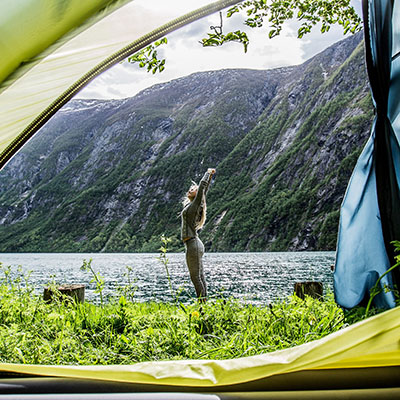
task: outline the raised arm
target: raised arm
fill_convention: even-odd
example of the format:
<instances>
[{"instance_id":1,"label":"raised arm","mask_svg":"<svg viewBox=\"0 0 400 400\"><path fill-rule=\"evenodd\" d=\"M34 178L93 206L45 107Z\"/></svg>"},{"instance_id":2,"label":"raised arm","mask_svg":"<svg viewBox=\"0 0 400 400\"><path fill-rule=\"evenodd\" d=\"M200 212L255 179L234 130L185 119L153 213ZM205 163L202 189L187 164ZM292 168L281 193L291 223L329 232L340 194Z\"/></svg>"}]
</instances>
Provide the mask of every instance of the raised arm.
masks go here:
<instances>
[{"instance_id":1,"label":"raised arm","mask_svg":"<svg viewBox=\"0 0 400 400\"><path fill-rule=\"evenodd\" d=\"M216 170L212 168L209 168L204 175L201 180L199 184L198 190L195 198L192 203L197 206L198 205L200 205L203 195L204 193L204 195L207 193L209 185L211 181L214 174L215 174Z\"/></svg>"},{"instance_id":2,"label":"raised arm","mask_svg":"<svg viewBox=\"0 0 400 400\"><path fill-rule=\"evenodd\" d=\"M206 195L210 184L212 179L216 171L215 169L211 168L209 168L206 173L205 175L208 174L209 174L206 186L205 185L204 194ZM204 175L203 177L204 180Z\"/></svg>"}]
</instances>

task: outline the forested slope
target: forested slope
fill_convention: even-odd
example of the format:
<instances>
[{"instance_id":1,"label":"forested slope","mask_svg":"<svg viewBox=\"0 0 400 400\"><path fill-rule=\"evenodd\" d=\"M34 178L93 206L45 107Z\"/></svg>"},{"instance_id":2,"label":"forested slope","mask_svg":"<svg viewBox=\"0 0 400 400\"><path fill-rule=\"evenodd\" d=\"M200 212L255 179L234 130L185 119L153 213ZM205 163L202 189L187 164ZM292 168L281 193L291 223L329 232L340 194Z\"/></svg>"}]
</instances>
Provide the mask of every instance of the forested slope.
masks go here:
<instances>
[{"instance_id":1,"label":"forested slope","mask_svg":"<svg viewBox=\"0 0 400 400\"><path fill-rule=\"evenodd\" d=\"M248 70L225 70L198 73L147 89L132 98L121 100L74 100L64 107L0 173L0 251L158 251L160 234L174 237L173 249L182 250L179 240L179 221L180 201L192 179L199 180L207 167L217 167L217 174L208 196L208 219L202 237L209 251L330 250L335 248L339 208L355 161L369 134L373 113L365 69L361 35L358 34L336 44L299 66L264 71Z\"/></svg>"}]
</instances>

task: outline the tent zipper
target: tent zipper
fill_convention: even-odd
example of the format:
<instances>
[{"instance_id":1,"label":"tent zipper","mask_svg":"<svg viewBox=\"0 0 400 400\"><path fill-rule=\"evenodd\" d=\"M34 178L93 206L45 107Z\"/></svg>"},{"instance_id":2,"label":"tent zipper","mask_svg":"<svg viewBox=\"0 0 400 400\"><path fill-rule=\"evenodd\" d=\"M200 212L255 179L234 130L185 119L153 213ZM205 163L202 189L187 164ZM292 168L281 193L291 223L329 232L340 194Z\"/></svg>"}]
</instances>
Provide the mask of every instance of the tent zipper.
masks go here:
<instances>
[{"instance_id":1,"label":"tent zipper","mask_svg":"<svg viewBox=\"0 0 400 400\"><path fill-rule=\"evenodd\" d=\"M208 15L240 2L240 0L220 0L215 2L175 19L145 35L141 37L104 60L99 64L84 75L66 90L33 120L14 140L4 151L0 158L0 170L22 147L56 112L70 100L84 87L91 81L109 68L157 40L177 29Z\"/></svg>"}]
</instances>

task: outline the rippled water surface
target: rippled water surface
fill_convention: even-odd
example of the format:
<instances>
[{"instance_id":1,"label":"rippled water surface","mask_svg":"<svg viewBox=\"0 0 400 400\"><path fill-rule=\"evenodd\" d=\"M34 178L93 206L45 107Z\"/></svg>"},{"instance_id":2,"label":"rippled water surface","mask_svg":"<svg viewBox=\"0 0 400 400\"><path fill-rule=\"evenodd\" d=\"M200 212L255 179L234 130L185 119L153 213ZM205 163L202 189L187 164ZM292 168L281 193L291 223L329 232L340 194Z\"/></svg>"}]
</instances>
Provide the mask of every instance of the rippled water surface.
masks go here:
<instances>
[{"instance_id":1,"label":"rippled water surface","mask_svg":"<svg viewBox=\"0 0 400 400\"><path fill-rule=\"evenodd\" d=\"M283 252L281 253L206 253L204 257L205 274L208 285L209 295L218 295L222 292L224 296L232 296L245 299L255 304L268 303L276 299L292 294L295 283L310 280L323 282L325 290L333 290L333 277L330 267L334 262L335 252ZM90 283L91 275L80 268L84 259L92 259L92 268L104 277L105 285L104 293L107 297L115 292L115 288L126 284L126 266L132 267L131 275L136 281L135 297L137 301L145 301L149 300L164 301L172 300L164 265L157 258L158 254L106 254L102 253L90 254L57 253L13 254L2 253L0 257L3 266L10 265L14 267L21 265L24 271L31 271L29 282L40 292L54 278L58 284L78 283L86 285L85 298L96 302L98 296L94 291L95 285ZM195 295L188 273L183 253L168 253L169 262L168 266L174 291L181 290L180 299L186 301Z\"/></svg>"}]
</instances>

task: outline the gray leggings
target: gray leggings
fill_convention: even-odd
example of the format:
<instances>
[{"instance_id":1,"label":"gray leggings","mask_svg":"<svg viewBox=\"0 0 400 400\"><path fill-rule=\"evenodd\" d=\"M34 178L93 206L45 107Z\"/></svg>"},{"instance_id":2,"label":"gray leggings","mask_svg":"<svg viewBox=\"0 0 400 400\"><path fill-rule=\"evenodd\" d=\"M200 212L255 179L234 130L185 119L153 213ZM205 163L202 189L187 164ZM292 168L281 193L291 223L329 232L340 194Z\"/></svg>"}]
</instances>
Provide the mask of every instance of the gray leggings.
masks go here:
<instances>
[{"instance_id":1,"label":"gray leggings","mask_svg":"<svg viewBox=\"0 0 400 400\"><path fill-rule=\"evenodd\" d=\"M190 276L195 288L197 296L198 297L206 298L207 294L207 290L205 278L203 268L202 257L204 253L204 245L198 237L195 237L190 239L185 242L186 257L186 261L190 274Z\"/></svg>"}]
</instances>

